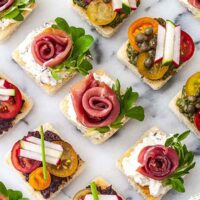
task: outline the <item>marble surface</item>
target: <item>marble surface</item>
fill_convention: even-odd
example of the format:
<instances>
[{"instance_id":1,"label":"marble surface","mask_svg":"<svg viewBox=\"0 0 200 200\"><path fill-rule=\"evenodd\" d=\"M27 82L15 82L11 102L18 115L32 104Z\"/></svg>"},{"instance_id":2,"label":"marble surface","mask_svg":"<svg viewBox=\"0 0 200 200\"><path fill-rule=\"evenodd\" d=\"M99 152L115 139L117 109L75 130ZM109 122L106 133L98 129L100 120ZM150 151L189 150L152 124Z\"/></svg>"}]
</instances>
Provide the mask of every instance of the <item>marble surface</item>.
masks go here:
<instances>
[{"instance_id":1,"label":"marble surface","mask_svg":"<svg viewBox=\"0 0 200 200\"><path fill-rule=\"evenodd\" d=\"M181 132L187 129L176 117L169 109L168 105L173 96L179 91L186 80L191 74L199 70L200 40L200 21L196 20L186 9L181 6L178 0L151 0L143 1L140 7L134 15L130 17L115 36L111 39L105 39L100 36L70 8L67 0L38 0L38 8L7 42L0 44L0 71L9 75L11 79L17 83L26 93L30 95L34 102L34 108L28 117L7 133L4 137L0 139L0 180L6 183L7 186L22 190L26 196L31 199L35 199L29 195L24 185L17 175L5 164L4 155L11 149L14 142L24 136L28 131L33 129L43 123L49 122L73 145L76 150L86 162L86 166L85 170L80 177L76 180L55 199L60 200L68 199L66 195L71 197L80 189L84 188L88 184L90 180L97 176L102 176L115 186L117 191L123 195L125 199L142 200L142 198L128 183L126 178L120 173L116 167L116 161L142 134L146 130L156 125L166 132L171 133ZM131 86L140 93L140 98L139 103L145 107L146 118L144 122L131 121L112 138L107 142L99 146L92 145L89 141L82 137L76 129L66 119L59 110L59 103L66 93L71 84L82 77L78 76L67 84L55 95L51 97L47 95L31 80L27 76L12 60L11 53L31 30L41 25L45 22L53 19L58 16L66 18L68 22L74 25L83 27L96 38L96 41L92 53L95 59L95 69L99 68L103 68L114 77L119 79L124 87ZM134 20L144 16L162 17L173 20L182 25L182 28L191 34L196 44L196 52L192 60L162 89L158 91L153 91L140 80L129 70L118 61L116 57L116 52L127 38L127 29L129 24ZM187 141L190 148L195 151L196 167L185 180L186 192L183 194L179 194L173 191L169 192L164 198L164 200L188 200L190 196L200 192L199 176L200 164L200 141L192 134Z\"/></svg>"}]
</instances>

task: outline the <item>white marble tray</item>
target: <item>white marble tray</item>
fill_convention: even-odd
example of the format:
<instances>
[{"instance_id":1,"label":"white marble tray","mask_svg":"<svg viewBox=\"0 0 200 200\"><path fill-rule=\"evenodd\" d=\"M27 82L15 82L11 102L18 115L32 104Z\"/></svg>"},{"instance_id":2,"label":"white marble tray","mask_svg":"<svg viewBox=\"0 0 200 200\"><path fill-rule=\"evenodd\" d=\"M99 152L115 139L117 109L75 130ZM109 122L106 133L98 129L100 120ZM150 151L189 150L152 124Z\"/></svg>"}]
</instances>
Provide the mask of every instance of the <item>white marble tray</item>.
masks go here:
<instances>
[{"instance_id":1,"label":"white marble tray","mask_svg":"<svg viewBox=\"0 0 200 200\"><path fill-rule=\"evenodd\" d=\"M97 176L102 176L112 183L125 198L136 200L143 200L129 185L126 178L118 171L115 165L116 161L124 151L128 149L141 134L146 130L155 125L169 133L182 132L187 128L181 124L174 114L169 110L168 105L171 99L181 88L187 78L193 73L200 69L200 61L198 57L200 53L199 49L200 35L200 22L193 18L191 14L179 4L178 0L142 0L142 4L134 16L129 19L112 39L105 39L101 37L90 27L83 21L79 17L69 6L67 0L38 0L38 8L30 17L7 42L0 44L0 71L7 74L27 93L33 98L34 104L34 108L30 115L22 122L14 128L0 140L0 180L4 182L7 186L22 190L26 196L32 200L33 198L27 194L26 189L14 172L7 167L3 159L6 152L11 149L14 142L25 134L30 130L45 122L49 122L71 142L84 159L87 165L83 174L68 188L56 199L61 200L67 199L66 194L72 196L80 189L86 186L90 180ZM83 27L96 38L96 42L93 53L96 61L96 68L103 68L115 77L120 79L123 86L132 86L141 94L140 103L145 107L146 117L144 122L131 121L115 136L103 145L95 146L81 136L77 131L66 119L59 110L59 102L65 95L70 84L81 78L80 76L77 77L68 84L59 92L55 96L49 97L31 80L25 74L11 59L11 52L24 38L30 31L47 21L53 19L58 16L65 17L71 24ZM122 44L127 38L127 29L129 24L134 20L143 16L162 17L168 19L174 20L182 25L183 29L190 33L196 43L197 50L193 59L162 89L156 92L152 90L143 83L116 59L116 52ZM196 151L196 167L185 180L186 184L186 191L183 195L175 192L170 192L163 200L188 200L190 196L200 192L199 178L200 162L200 143L192 134L188 141L189 147Z\"/></svg>"}]
</instances>

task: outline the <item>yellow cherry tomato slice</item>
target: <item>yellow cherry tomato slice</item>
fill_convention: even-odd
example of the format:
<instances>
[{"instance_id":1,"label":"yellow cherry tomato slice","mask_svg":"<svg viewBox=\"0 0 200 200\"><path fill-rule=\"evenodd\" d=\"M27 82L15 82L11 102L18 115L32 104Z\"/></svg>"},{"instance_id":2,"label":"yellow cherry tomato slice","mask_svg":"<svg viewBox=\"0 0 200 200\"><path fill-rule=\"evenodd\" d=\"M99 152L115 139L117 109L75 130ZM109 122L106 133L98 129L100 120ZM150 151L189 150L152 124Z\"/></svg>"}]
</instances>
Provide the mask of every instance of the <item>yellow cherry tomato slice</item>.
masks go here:
<instances>
[{"instance_id":1,"label":"yellow cherry tomato slice","mask_svg":"<svg viewBox=\"0 0 200 200\"><path fill-rule=\"evenodd\" d=\"M62 141L56 141L53 143L60 144L63 148L64 150L62 155L60 164L58 166L47 164L47 168L49 172L55 176L60 177L67 177L73 175L76 171L78 167L78 156L70 144L66 142Z\"/></svg>"},{"instance_id":2,"label":"yellow cherry tomato slice","mask_svg":"<svg viewBox=\"0 0 200 200\"><path fill-rule=\"evenodd\" d=\"M149 54L147 53L141 53L138 57L137 64L137 68L141 75L148 79L153 80L158 80L162 79L164 75L165 75L169 68L169 66L162 66L162 63L154 63L154 65L149 69L146 68L144 64L145 60L149 57Z\"/></svg>"},{"instance_id":3,"label":"yellow cherry tomato slice","mask_svg":"<svg viewBox=\"0 0 200 200\"><path fill-rule=\"evenodd\" d=\"M195 96L199 94L200 92L200 72L198 72L196 73L190 77L186 83L186 92L187 96Z\"/></svg>"},{"instance_id":4,"label":"yellow cherry tomato slice","mask_svg":"<svg viewBox=\"0 0 200 200\"><path fill-rule=\"evenodd\" d=\"M93 0L89 5L86 12L87 12L87 15L92 24L100 26L106 25L112 22L115 18L117 14L113 9L112 4L113 3L104 3L103 0Z\"/></svg>"},{"instance_id":5,"label":"yellow cherry tomato slice","mask_svg":"<svg viewBox=\"0 0 200 200\"><path fill-rule=\"evenodd\" d=\"M131 45L136 51L140 52L140 49L137 44L135 39L137 35L137 34L142 33L144 33L145 29L151 27L153 28L153 32L156 33L158 32L158 27L159 23L155 19L148 17L145 17L141 18L132 23L130 27L129 26L128 37Z\"/></svg>"},{"instance_id":6,"label":"yellow cherry tomato slice","mask_svg":"<svg viewBox=\"0 0 200 200\"><path fill-rule=\"evenodd\" d=\"M44 180L43 169L41 166L40 168L38 168L31 173L29 177L29 183L35 190L40 191L44 190L50 186L51 182L51 177L49 172L47 170L47 178L48 179Z\"/></svg>"}]
</instances>

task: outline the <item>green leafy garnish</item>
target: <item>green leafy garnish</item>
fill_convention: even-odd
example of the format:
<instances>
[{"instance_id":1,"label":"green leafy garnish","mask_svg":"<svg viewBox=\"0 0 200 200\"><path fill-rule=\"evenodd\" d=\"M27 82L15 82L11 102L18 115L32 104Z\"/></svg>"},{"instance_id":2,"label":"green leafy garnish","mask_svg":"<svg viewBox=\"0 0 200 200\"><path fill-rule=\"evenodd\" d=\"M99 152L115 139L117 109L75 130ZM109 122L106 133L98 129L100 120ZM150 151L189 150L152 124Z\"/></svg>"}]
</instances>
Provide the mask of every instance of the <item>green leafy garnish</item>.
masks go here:
<instances>
[{"instance_id":1,"label":"green leafy garnish","mask_svg":"<svg viewBox=\"0 0 200 200\"><path fill-rule=\"evenodd\" d=\"M42 125L40 128L41 143L42 157L43 171L44 180L47 180L47 175L46 160L45 148L44 139L44 133Z\"/></svg>"},{"instance_id":2,"label":"green leafy garnish","mask_svg":"<svg viewBox=\"0 0 200 200\"><path fill-rule=\"evenodd\" d=\"M1 181L0 183L0 195L2 195L8 199L9 200L28 200L28 198L24 198L22 192L13 190L11 189L7 189L3 183Z\"/></svg>"},{"instance_id":3,"label":"green leafy garnish","mask_svg":"<svg viewBox=\"0 0 200 200\"><path fill-rule=\"evenodd\" d=\"M23 21L24 19L23 13L24 13L28 6L29 7L31 4L35 3L35 0L15 0L12 6L5 10L1 12L0 13L0 19L4 19L2 18L9 19L13 19L17 21Z\"/></svg>"},{"instance_id":4,"label":"green leafy garnish","mask_svg":"<svg viewBox=\"0 0 200 200\"><path fill-rule=\"evenodd\" d=\"M73 73L78 72L83 75L87 75L92 68L92 64L90 62L91 56L89 50L91 47L94 41L94 39L91 35L87 35L85 34L85 30L82 28L77 28L73 26L69 26L69 24L62 18L56 18L55 20L55 24L52 25L52 28L63 30L71 36L73 41L73 48L71 53L69 57L62 63L61 64L50 69L52 75L55 80L59 80L61 78L60 75L61 72Z\"/></svg>"},{"instance_id":5,"label":"green leafy garnish","mask_svg":"<svg viewBox=\"0 0 200 200\"><path fill-rule=\"evenodd\" d=\"M94 129L101 133L105 133L111 130L109 129L111 128L118 129L122 127L123 123L122 120L126 117L138 120L139 121L143 121L145 116L144 112L144 108L140 106L135 106L135 102L138 100L139 95L138 93L133 91L132 87L127 88L124 94L121 94L121 86L119 80L116 80L115 84L113 84L112 88L115 92L118 98L120 105L120 113L117 119L109 126L98 128Z\"/></svg>"},{"instance_id":6,"label":"green leafy garnish","mask_svg":"<svg viewBox=\"0 0 200 200\"><path fill-rule=\"evenodd\" d=\"M97 188L95 182L91 182L90 185L91 191L93 196L93 200L99 200Z\"/></svg>"},{"instance_id":7,"label":"green leafy garnish","mask_svg":"<svg viewBox=\"0 0 200 200\"><path fill-rule=\"evenodd\" d=\"M165 184L170 186L175 190L179 192L185 192L184 182L183 177L188 174L191 169L195 167L194 157L194 153L192 151L188 151L188 150L185 144L183 146L182 141L187 138L190 133L190 131L187 131L181 134L176 134L172 137L166 140L165 146L173 148L177 152L179 159L179 166L173 174L167 178L164 182Z\"/></svg>"}]
</instances>

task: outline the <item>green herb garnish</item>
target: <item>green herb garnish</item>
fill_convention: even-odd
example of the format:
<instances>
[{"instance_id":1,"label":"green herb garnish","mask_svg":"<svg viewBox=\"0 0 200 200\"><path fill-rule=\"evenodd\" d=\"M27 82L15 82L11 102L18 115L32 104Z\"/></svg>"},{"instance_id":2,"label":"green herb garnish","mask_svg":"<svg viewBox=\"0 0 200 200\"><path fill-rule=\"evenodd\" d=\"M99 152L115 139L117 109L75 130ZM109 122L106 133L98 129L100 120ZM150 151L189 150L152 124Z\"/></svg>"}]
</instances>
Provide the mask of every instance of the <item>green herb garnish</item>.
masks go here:
<instances>
[{"instance_id":1,"label":"green herb garnish","mask_svg":"<svg viewBox=\"0 0 200 200\"><path fill-rule=\"evenodd\" d=\"M93 200L99 200L97 188L95 182L91 182L90 185L91 191L93 196Z\"/></svg>"},{"instance_id":2,"label":"green herb garnish","mask_svg":"<svg viewBox=\"0 0 200 200\"><path fill-rule=\"evenodd\" d=\"M101 133L105 133L111 130L109 129L111 128L118 129L122 127L123 123L122 121L124 117L126 117L134 119L141 121L143 121L145 116L144 112L144 108L140 106L135 106L135 103L138 99L139 95L137 92L133 92L133 91L132 87L127 88L124 94L121 94L121 86L119 80L116 80L115 84L112 87L112 88L115 92L118 98L120 105L120 113L117 119L109 126L98 128L94 129Z\"/></svg>"},{"instance_id":3,"label":"green herb garnish","mask_svg":"<svg viewBox=\"0 0 200 200\"><path fill-rule=\"evenodd\" d=\"M172 137L166 140L165 146L173 148L177 153L179 157L179 166L175 172L164 181L165 184L170 186L175 190L179 192L185 192L184 182L183 177L188 174L191 169L195 167L194 157L194 153L192 151L188 151L188 150L185 144L183 145L181 142L189 136L190 131L187 131L181 134L176 134Z\"/></svg>"},{"instance_id":4,"label":"green herb garnish","mask_svg":"<svg viewBox=\"0 0 200 200\"><path fill-rule=\"evenodd\" d=\"M2 195L8 199L11 200L28 200L28 198L24 198L22 192L13 190L11 189L7 189L3 183L1 181L0 183L0 195Z\"/></svg>"},{"instance_id":5,"label":"green herb garnish","mask_svg":"<svg viewBox=\"0 0 200 200\"><path fill-rule=\"evenodd\" d=\"M41 126L40 129L41 143L42 157L43 171L44 180L47 180L47 175L46 160L45 148L44 139L44 135L43 126Z\"/></svg>"},{"instance_id":6,"label":"green herb garnish","mask_svg":"<svg viewBox=\"0 0 200 200\"><path fill-rule=\"evenodd\" d=\"M64 31L70 35L71 35L73 42L73 48L70 56L62 63L61 64L50 69L52 75L55 80L59 80L61 78L60 75L61 72L73 73L78 72L83 75L87 75L92 68L92 64L90 62L91 56L89 50L94 42L94 38L90 35L86 35L85 30L82 28L78 28L71 26L62 18L56 18L55 20L55 24L52 25L52 28L59 29Z\"/></svg>"},{"instance_id":7,"label":"green herb garnish","mask_svg":"<svg viewBox=\"0 0 200 200\"><path fill-rule=\"evenodd\" d=\"M0 13L0 19L4 19L2 18L9 19L13 19L17 21L23 21L24 19L23 13L24 13L28 6L35 3L35 0L15 0L12 6L9 8L1 12Z\"/></svg>"}]
</instances>

